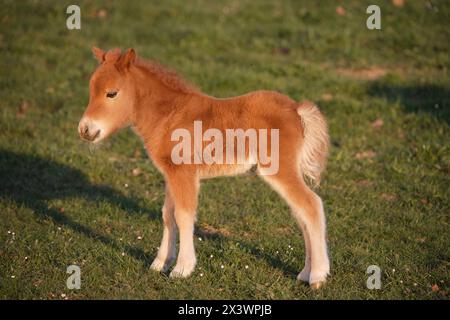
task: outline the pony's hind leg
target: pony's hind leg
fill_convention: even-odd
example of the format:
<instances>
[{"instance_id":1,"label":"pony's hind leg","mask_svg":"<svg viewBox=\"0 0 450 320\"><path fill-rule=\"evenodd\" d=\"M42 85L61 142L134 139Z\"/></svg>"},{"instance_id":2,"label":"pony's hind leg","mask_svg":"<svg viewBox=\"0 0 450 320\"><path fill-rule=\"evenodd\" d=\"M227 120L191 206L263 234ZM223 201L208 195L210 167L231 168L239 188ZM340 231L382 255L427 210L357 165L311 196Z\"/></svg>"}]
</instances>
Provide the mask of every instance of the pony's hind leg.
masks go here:
<instances>
[{"instance_id":1,"label":"pony's hind leg","mask_svg":"<svg viewBox=\"0 0 450 320\"><path fill-rule=\"evenodd\" d=\"M152 269L161 272L166 272L170 266L174 261L176 257L176 234L177 230L176 225L174 214L174 209L175 209L173 200L167 187L166 188L165 199L162 211L162 216L164 227L163 231L163 235L159 249L156 257L150 267Z\"/></svg>"},{"instance_id":2,"label":"pony's hind leg","mask_svg":"<svg viewBox=\"0 0 450 320\"><path fill-rule=\"evenodd\" d=\"M304 234L306 251L305 266L298 276L299 280L308 281L313 289L317 289L325 282L330 270L326 241L325 218L320 197L307 187L297 169L291 168L294 170L284 170L279 172L275 175L266 175L262 172L262 177L284 198L291 208L292 214Z\"/></svg>"}]
</instances>

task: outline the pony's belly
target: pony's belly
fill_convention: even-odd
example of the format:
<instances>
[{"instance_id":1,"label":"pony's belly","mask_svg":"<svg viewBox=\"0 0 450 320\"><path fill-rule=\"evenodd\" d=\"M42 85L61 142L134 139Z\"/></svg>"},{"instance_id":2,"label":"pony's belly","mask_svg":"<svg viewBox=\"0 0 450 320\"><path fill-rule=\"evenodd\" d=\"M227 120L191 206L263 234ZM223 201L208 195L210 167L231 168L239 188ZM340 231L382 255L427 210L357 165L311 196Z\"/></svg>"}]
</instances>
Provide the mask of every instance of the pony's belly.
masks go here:
<instances>
[{"instance_id":1,"label":"pony's belly","mask_svg":"<svg viewBox=\"0 0 450 320\"><path fill-rule=\"evenodd\" d=\"M248 163L244 164L221 164L203 165L199 167L198 172L201 179L213 178L223 176L232 176L241 174L245 173L251 169L255 164L253 163Z\"/></svg>"}]
</instances>

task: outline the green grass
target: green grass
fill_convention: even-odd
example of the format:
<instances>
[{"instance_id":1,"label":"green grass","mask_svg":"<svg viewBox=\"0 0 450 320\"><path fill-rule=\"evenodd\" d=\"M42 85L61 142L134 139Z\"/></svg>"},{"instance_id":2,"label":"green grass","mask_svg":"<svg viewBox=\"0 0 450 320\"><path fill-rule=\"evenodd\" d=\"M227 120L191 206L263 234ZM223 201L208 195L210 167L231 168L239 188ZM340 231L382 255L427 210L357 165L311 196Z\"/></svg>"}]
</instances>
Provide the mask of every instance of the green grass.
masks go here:
<instances>
[{"instance_id":1,"label":"green grass","mask_svg":"<svg viewBox=\"0 0 450 320\"><path fill-rule=\"evenodd\" d=\"M444 1L433 1L438 9L428 8L425 1L407 1L404 7L394 7L390 1L340 1L347 14L337 15L335 1L216 1L165 1L158 4L145 1L81 1L82 30L66 30L66 7L74 1L1 1L0 5L0 244L0 298L61 299L64 293L69 299L100 298L181 299L448 299L450 282L449 177L450 166L449 131L450 114L449 40L450 5ZM326 287L317 294L294 279L303 265L304 252L302 238L284 202L252 173L241 177L213 179L202 184L198 217L196 246L199 264L193 276L185 280L173 280L149 270L162 234L160 211L163 200L163 178L146 157L139 139L127 128L94 150L78 138L76 127L88 101L88 80L96 65L89 48L93 45L103 48L134 47L141 56L158 60L179 71L211 95L226 97L258 89L278 90L296 99L308 98L317 102L329 120L332 147L328 168L320 190L327 216L332 275ZM365 27L367 5L379 3L382 13L382 30L372 32ZM81 266L82 290L66 289L66 267L72 264ZM382 271L382 290L366 289L367 266L378 265ZM367 77L365 69L383 70L381 77ZM384 124L378 129L370 125L379 118ZM134 167L143 170L137 177L132 174ZM95 13L106 9L106 17L101 18Z\"/></svg>"}]
</instances>

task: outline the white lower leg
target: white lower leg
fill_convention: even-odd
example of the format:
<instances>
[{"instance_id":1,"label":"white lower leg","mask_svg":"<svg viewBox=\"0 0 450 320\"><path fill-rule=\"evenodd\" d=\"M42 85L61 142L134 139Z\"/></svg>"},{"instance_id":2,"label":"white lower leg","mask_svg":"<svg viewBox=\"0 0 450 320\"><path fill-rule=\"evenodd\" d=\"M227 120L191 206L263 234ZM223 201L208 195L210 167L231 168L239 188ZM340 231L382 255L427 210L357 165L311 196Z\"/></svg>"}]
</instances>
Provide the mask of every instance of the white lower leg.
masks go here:
<instances>
[{"instance_id":1,"label":"white lower leg","mask_svg":"<svg viewBox=\"0 0 450 320\"><path fill-rule=\"evenodd\" d=\"M324 282L327 276L330 272L330 266L327 249L325 233L326 235L325 219L322 202L320 197L316 196L317 201L318 219L310 222L306 225L309 236L311 248L311 269L309 283L311 284L319 282Z\"/></svg>"},{"instance_id":2,"label":"white lower leg","mask_svg":"<svg viewBox=\"0 0 450 320\"><path fill-rule=\"evenodd\" d=\"M164 205L162 209L163 224L164 224L163 234L160 246L157 255L152 264L150 268L157 271L162 272L166 272L176 257L176 224L174 216L174 206L171 197L167 189L166 194Z\"/></svg>"},{"instance_id":3,"label":"white lower leg","mask_svg":"<svg viewBox=\"0 0 450 320\"><path fill-rule=\"evenodd\" d=\"M312 241L311 251L312 255L311 260L311 268L309 282L311 284L317 282L322 282L326 280L326 278L330 271L330 266L328 257L326 247L323 243L324 243L324 239L317 239Z\"/></svg>"},{"instance_id":4,"label":"white lower leg","mask_svg":"<svg viewBox=\"0 0 450 320\"><path fill-rule=\"evenodd\" d=\"M176 212L176 221L179 229L180 237L180 247L177 262L175 266L170 275L172 277L188 277L192 273L194 269L196 264L196 260L193 237L194 227L195 214L187 212Z\"/></svg>"},{"instance_id":5,"label":"white lower leg","mask_svg":"<svg viewBox=\"0 0 450 320\"><path fill-rule=\"evenodd\" d=\"M164 228L162 240L156 257L151 266L151 269L162 272L166 272L176 257L176 230L175 226L171 226L165 225Z\"/></svg>"},{"instance_id":6,"label":"white lower leg","mask_svg":"<svg viewBox=\"0 0 450 320\"><path fill-rule=\"evenodd\" d=\"M305 247L305 263L304 267L297 277L297 281L298 280L306 282L309 282L311 269L311 250L309 236L306 227L303 223L299 223L301 227L304 239Z\"/></svg>"}]
</instances>

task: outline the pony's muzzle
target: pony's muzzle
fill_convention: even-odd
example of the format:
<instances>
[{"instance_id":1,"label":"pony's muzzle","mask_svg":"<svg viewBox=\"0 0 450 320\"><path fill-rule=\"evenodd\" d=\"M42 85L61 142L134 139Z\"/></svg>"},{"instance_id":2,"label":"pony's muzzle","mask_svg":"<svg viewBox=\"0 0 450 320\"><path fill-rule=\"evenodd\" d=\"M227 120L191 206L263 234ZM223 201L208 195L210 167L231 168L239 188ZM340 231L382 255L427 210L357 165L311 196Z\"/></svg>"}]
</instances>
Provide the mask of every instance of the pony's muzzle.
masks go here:
<instances>
[{"instance_id":1,"label":"pony's muzzle","mask_svg":"<svg viewBox=\"0 0 450 320\"><path fill-rule=\"evenodd\" d=\"M78 129L79 134L82 139L88 141L92 142L97 139L100 135L101 130L99 129L95 123L87 119L82 119L79 124Z\"/></svg>"}]
</instances>

